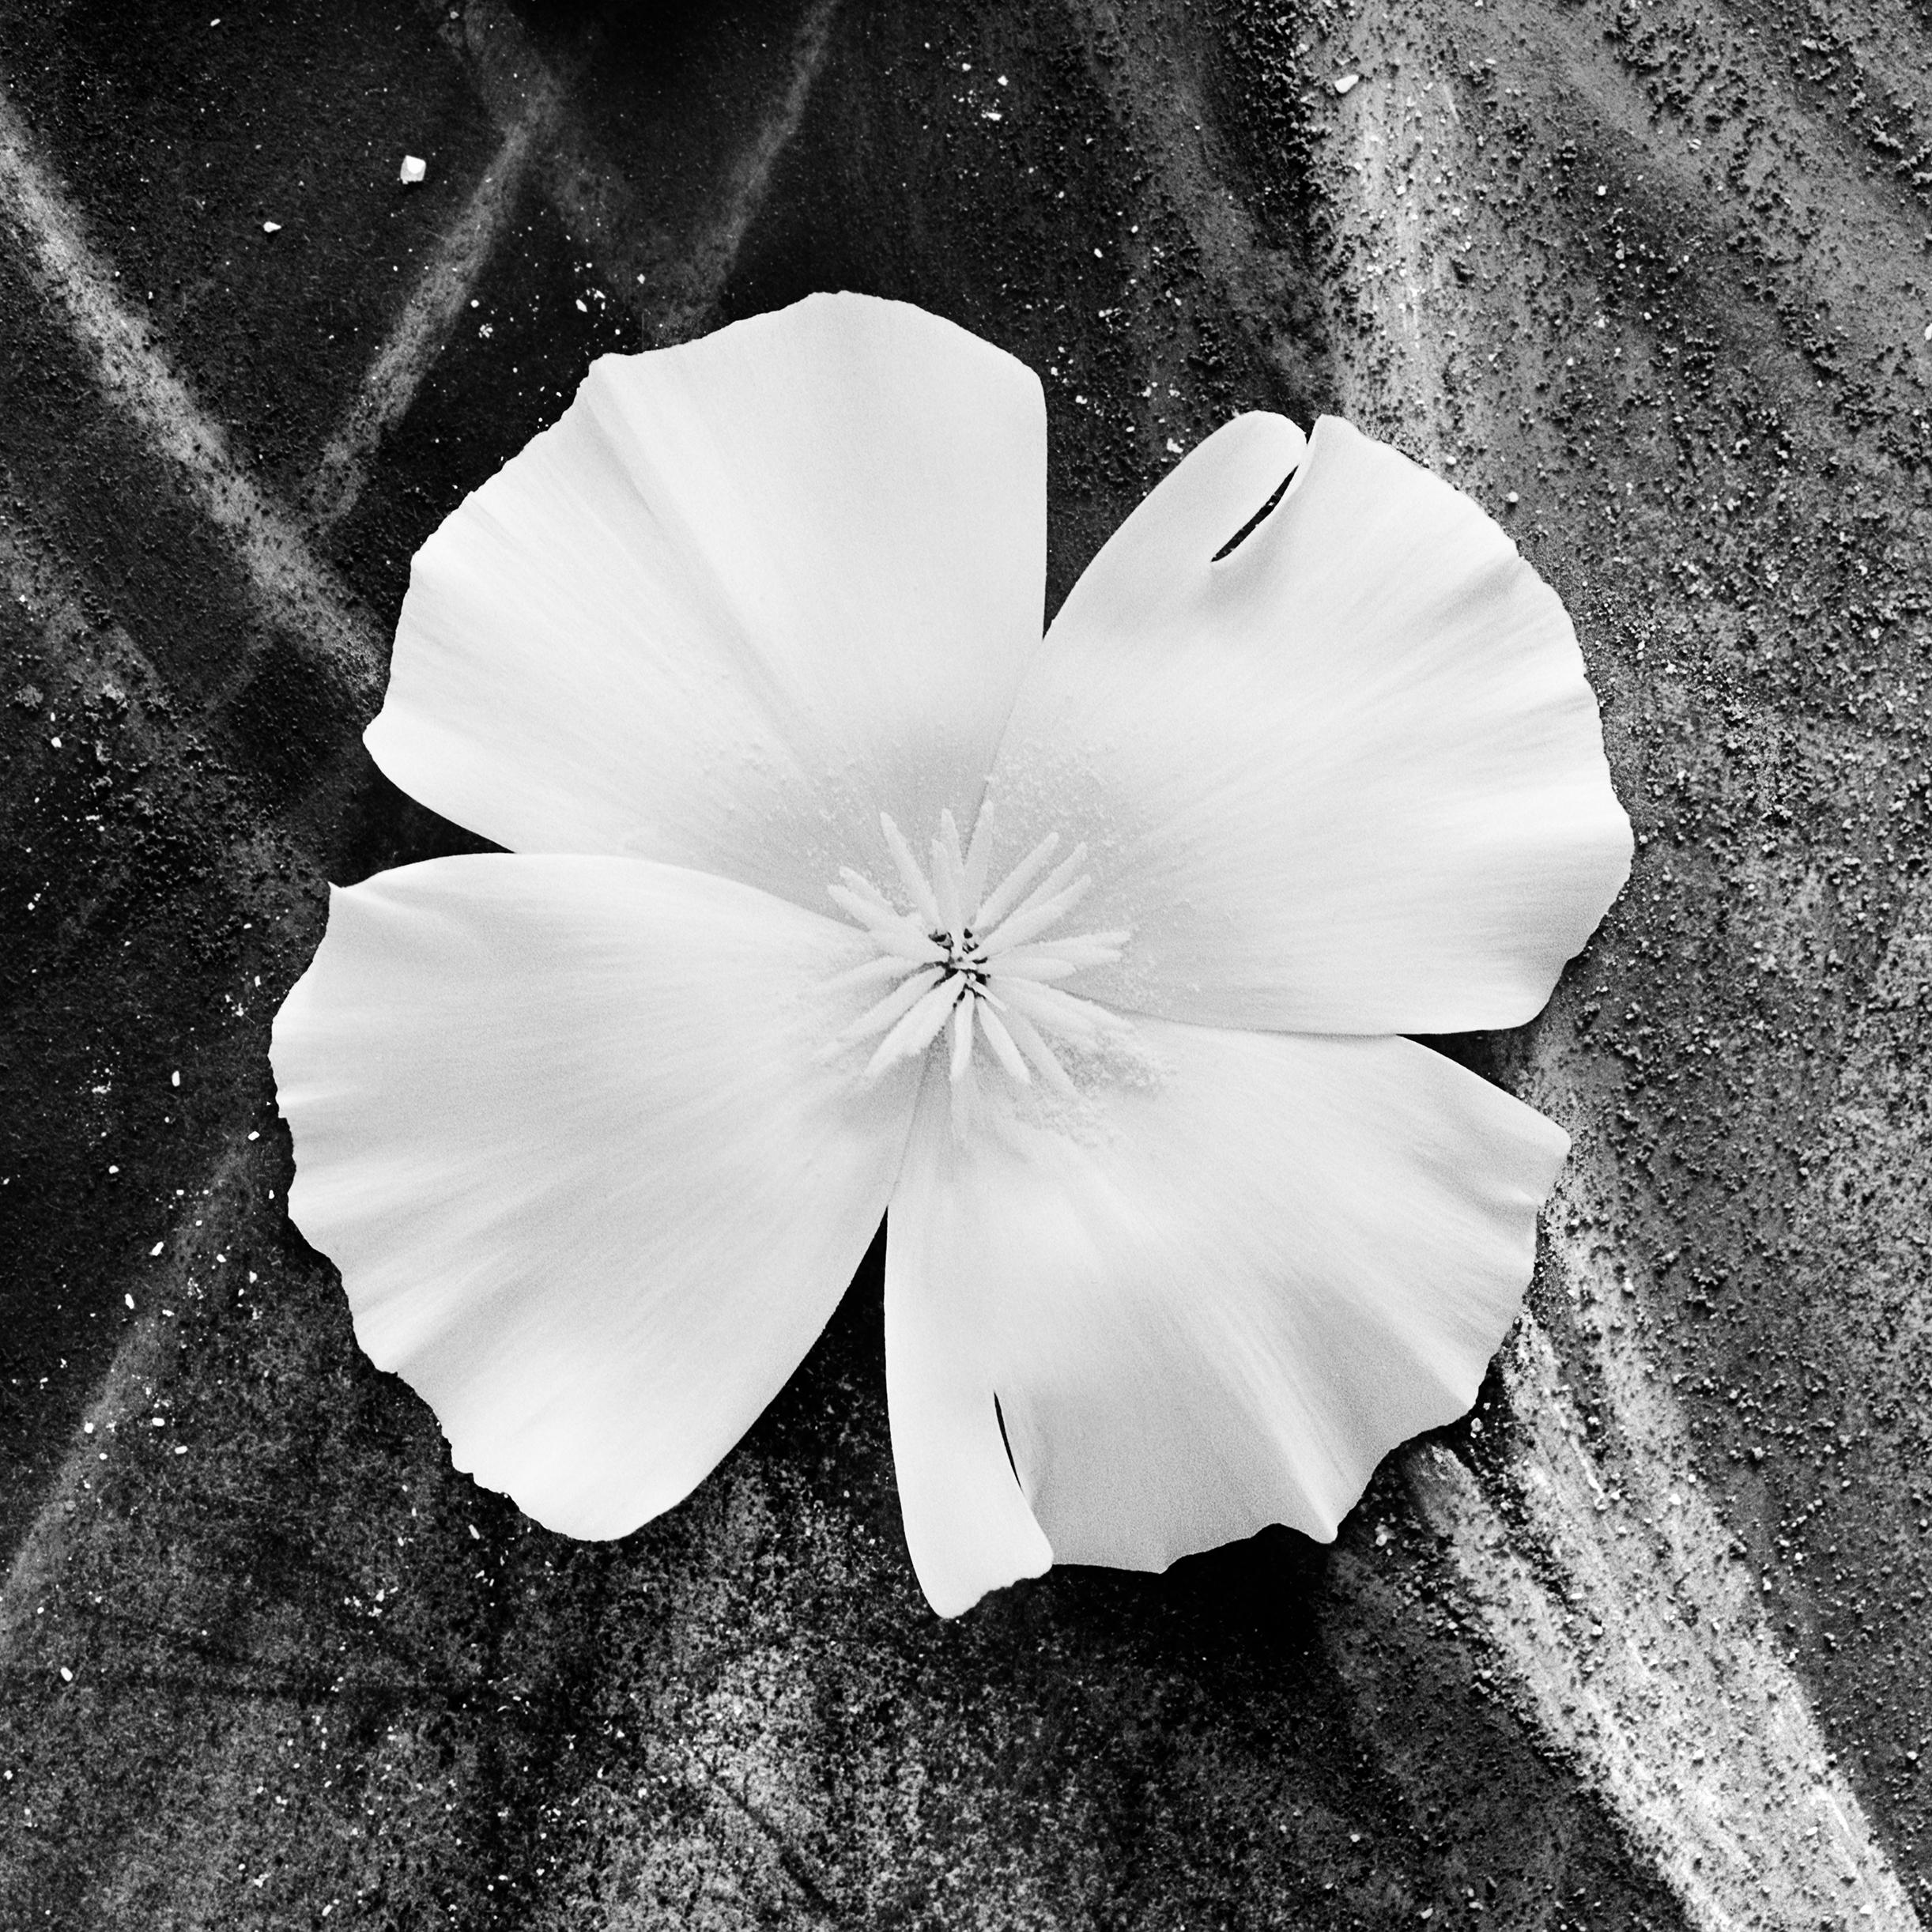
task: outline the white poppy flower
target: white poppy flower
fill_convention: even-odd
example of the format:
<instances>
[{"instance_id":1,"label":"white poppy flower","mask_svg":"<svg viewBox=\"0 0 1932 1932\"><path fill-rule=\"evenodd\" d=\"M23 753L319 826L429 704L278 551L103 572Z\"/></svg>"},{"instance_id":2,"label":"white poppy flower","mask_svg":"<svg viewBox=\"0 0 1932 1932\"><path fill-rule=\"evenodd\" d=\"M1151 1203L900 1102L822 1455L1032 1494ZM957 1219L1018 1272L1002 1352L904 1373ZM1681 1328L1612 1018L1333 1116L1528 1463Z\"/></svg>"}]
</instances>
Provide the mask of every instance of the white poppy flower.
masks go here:
<instances>
[{"instance_id":1,"label":"white poppy flower","mask_svg":"<svg viewBox=\"0 0 1932 1932\"><path fill-rule=\"evenodd\" d=\"M821 296L675 349L598 361L565 415L454 513L417 556L371 753L403 789L510 851L408 866L334 895L326 940L276 1021L274 1065L296 1143L295 1221L340 1266L363 1348L432 1404L460 1467L564 1533L618 1537L684 1498L772 1400L820 1332L886 1214L885 1349L892 1442L912 1562L941 1614L1058 1560L1152 1568L1278 1521L1326 1539L1391 1447L1467 1409L1531 1272L1536 1216L1568 1145L1559 1127L1402 1033L1510 1028L1532 1017L1626 877L1630 848L1582 662L1560 601L1467 498L1341 421L1240 417L1181 461L1093 560L1043 640L1046 425L1039 380L1009 355L908 305Z\"/></svg>"}]
</instances>

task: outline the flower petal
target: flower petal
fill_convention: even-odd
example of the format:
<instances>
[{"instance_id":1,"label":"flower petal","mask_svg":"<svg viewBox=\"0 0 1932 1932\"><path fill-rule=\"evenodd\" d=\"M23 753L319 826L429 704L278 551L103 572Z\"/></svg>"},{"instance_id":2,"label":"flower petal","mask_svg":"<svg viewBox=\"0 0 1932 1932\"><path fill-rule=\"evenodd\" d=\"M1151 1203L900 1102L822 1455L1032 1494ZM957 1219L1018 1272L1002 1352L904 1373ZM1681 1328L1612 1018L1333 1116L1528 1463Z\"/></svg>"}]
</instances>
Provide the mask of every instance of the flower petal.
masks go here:
<instances>
[{"instance_id":1,"label":"flower petal","mask_svg":"<svg viewBox=\"0 0 1932 1932\"><path fill-rule=\"evenodd\" d=\"M888 1217L888 1297L914 1284L929 1341L918 1397L934 1409L939 1376L962 1436L998 1396L1024 1498L1058 1560L1153 1568L1278 1521L1326 1539L1391 1447L1467 1409L1531 1275L1537 1215L1568 1144L1560 1128L1440 1055L1407 1040L1247 1034L1146 1020L1137 1029L1160 1071L1155 1081L1103 1089L1084 1133L1034 1119L953 1144L925 1104ZM949 1551L996 1549L971 1575L990 1588L1020 1556L982 1430L949 1490L939 1451L930 1450L907 1519ZM892 1384L895 1447L923 1423Z\"/></svg>"},{"instance_id":2,"label":"flower petal","mask_svg":"<svg viewBox=\"0 0 1932 1932\"><path fill-rule=\"evenodd\" d=\"M400 1373L434 1406L457 1463L552 1528L587 1538L620 1536L684 1497L756 1419L817 1337L874 1236L909 1130L916 1081L908 1073L862 1087L855 1066L821 1065L818 1049L870 997L862 986L827 997L823 985L866 951L862 936L749 888L695 872L625 858L493 855L442 859L387 873L334 896L325 941L276 1019L272 1057L298 1160L289 1210L304 1235L340 1266L361 1344L378 1366Z\"/></svg>"},{"instance_id":3,"label":"flower petal","mask_svg":"<svg viewBox=\"0 0 1932 1932\"><path fill-rule=\"evenodd\" d=\"M1323 419L1281 503L1221 561L1213 554L1287 474L1300 438L1279 418L1240 417L1199 447L1135 511L1074 589L1022 689L993 778L1002 847L1018 853L1051 826L1091 842L1095 888L1082 921L1134 933L1122 963L1095 970L1081 989L1119 1006L1209 1023L1322 1032L1450 1032L1520 1024L1541 1009L1564 961L1581 947L1628 874L1631 832L1611 789L1596 705L1564 609L1500 529L1463 495L1336 419Z\"/></svg>"},{"instance_id":4,"label":"flower petal","mask_svg":"<svg viewBox=\"0 0 1932 1932\"><path fill-rule=\"evenodd\" d=\"M512 849L632 854L715 870L818 909L840 863L875 862L882 806L915 830L975 807L1021 674L1040 643L1044 584L1045 415L1039 380L1021 363L950 323L897 302L822 295L668 350L599 359L565 414L455 511L417 555L398 628L388 696L366 741L394 782L444 815Z\"/></svg>"},{"instance_id":5,"label":"flower petal","mask_svg":"<svg viewBox=\"0 0 1932 1932\"><path fill-rule=\"evenodd\" d=\"M1050 1568L1053 1554L1023 1495L1004 1442L979 1300L944 1248L945 1224L926 1205L944 1196L954 1148L949 1079L935 1067L923 1092L905 1166L888 1221L885 1308L889 1408L896 1476L910 1556L927 1600L940 1616L957 1616L986 1593Z\"/></svg>"}]
</instances>

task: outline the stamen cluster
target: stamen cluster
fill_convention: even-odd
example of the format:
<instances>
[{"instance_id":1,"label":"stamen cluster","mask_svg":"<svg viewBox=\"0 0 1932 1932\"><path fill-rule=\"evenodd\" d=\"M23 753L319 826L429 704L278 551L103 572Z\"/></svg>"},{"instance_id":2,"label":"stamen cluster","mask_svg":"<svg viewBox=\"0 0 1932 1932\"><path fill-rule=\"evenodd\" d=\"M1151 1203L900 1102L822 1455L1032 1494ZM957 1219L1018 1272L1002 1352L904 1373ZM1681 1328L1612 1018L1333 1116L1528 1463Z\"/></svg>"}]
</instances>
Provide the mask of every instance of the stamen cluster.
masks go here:
<instances>
[{"instance_id":1,"label":"stamen cluster","mask_svg":"<svg viewBox=\"0 0 1932 1932\"><path fill-rule=\"evenodd\" d=\"M847 866L829 890L832 900L877 942L879 954L840 978L843 986L880 983L890 990L832 1043L832 1053L877 1039L865 1075L872 1079L896 1062L923 1054L950 1024L949 1076L956 1085L967 1080L979 1037L1013 1080L1027 1085L1036 1071L1052 1089L1070 1093L1074 1085L1060 1055L1069 1047L1089 1048L1124 1024L1104 1008L1065 992L1054 983L1084 968L1117 961L1130 934L1123 930L1046 937L1091 890L1084 843L1055 865L1058 834L1045 838L988 892L991 809L982 809L969 847L963 851L953 814L942 811L929 877L890 816L880 814L884 837L912 910L901 911L866 876Z\"/></svg>"}]
</instances>

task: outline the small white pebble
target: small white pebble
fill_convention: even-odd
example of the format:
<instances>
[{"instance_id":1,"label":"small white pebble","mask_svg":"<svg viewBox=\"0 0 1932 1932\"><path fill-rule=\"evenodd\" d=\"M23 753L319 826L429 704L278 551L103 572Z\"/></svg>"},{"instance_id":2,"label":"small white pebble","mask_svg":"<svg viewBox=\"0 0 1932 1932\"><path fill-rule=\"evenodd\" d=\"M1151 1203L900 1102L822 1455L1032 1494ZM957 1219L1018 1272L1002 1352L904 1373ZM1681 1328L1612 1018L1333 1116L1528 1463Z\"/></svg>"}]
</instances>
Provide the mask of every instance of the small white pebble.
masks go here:
<instances>
[{"instance_id":1,"label":"small white pebble","mask_svg":"<svg viewBox=\"0 0 1932 1932\"><path fill-rule=\"evenodd\" d=\"M271 220L265 220L262 225L263 234L270 235L280 232L282 224Z\"/></svg>"},{"instance_id":2,"label":"small white pebble","mask_svg":"<svg viewBox=\"0 0 1932 1932\"><path fill-rule=\"evenodd\" d=\"M1928 323L1923 332L1923 338L1928 341L1932 341L1932 323Z\"/></svg>"},{"instance_id":3,"label":"small white pebble","mask_svg":"<svg viewBox=\"0 0 1932 1932\"><path fill-rule=\"evenodd\" d=\"M83 1434L91 1435L95 1432L96 1424L90 1421L83 1424Z\"/></svg>"},{"instance_id":4,"label":"small white pebble","mask_svg":"<svg viewBox=\"0 0 1932 1932\"><path fill-rule=\"evenodd\" d=\"M469 1534L473 1540L481 1541L480 1534L472 1523L467 1526Z\"/></svg>"},{"instance_id":5,"label":"small white pebble","mask_svg":"<svg viewBox=\"0 0 1932 1932\"><path fill-rule=\"evenodd\" d=\"M424 159L413 155L406 155L401 163L398 178L403 186L419 185L426 179L427 164Z\"/></svg>"},{"instance_id":6,"label":"small white pebble","mask_svg":"<svg viewBox=\"0 0 1932 1932\"><path fill-rule=\"evenodd\" d=\"M1520 502L1519 493L1512 490L1507 493L1505 500L1507 504L1514 506Z\"/></svg>"},{"instance_id":7,"label":"small white pebble","mask_svg":"<svg viewBox=\"0 0 1932 1932\"><path fill-rule=\"evenodd\" d=\"M135 1304L133 1296L130 1294L124 1294L124 1302L126 1307L130 1311L134 1310Z\"/></svg>"},{"instance_id":8,"label":"small white pebble","mask_svg":"<svg viewBox=\"0 0 1932 1932\"><path fill-rule=\"evenodd\" d=\"M1345 96L1358 85L1361 77L1359 74L1351 72L1337 77L1332 84L1335 93L1338 96Z\"/></svg>"},{"instance_id":9,"label":"small white pebble","mask_svg":"<svg viewBox=\"0 0 1932 1932\"><path fill-rule=\"evenodd\" d=\"M179 1070L175 1070L171 1074L171 1085L175 1088L179 1088L181 1083L181 1077Z\"/></svg>"},{"instance_id":10,"label":"small white pebble","mask_svg":"<svg viewBox=\"0 0 1932 1932\"><path fill-rule=\"evenodd\" d=\"M74 1674L70 1669L63 1666L59 1668L59 1675L63 1683L71 1683L74 1679Z\"/></svg>"},{"instance_id":11,"label":"small white pebble","mask_svg":"<svg viewBox=\"0 0 1932 1932\"><path fill-rule=\"evenodd\" d=\"M151 1258L159 1257L164 1251L164 1243L158 1240L149 1251Z\"/></svg>"},{"instance_id":12,"label":"small white pebble","mask_svg":"<svg viewBox=\"0 0 1932 1932\"><path fill-rule=\"evenodd\" d=\"M60 736L54 735L50 738L49 742L51 748L56 749L62 749L62 741Z\"/></svg>"}]
</instances>

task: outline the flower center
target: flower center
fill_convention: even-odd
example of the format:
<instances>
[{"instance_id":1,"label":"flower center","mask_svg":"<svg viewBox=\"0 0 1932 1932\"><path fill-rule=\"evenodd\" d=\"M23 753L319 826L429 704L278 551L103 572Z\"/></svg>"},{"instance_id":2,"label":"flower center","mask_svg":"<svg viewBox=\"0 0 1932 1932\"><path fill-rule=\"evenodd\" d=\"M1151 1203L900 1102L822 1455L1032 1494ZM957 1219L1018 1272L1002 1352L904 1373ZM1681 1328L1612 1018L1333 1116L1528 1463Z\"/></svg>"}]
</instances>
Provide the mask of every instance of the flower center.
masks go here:
<instances>
[{"instance_id":1,"label":"flower center","mask_svg":"<svg viewBox=\"0 0 1932 1932\"><path fill-rule=\"evenodd\" d=\"M877 943L877 955L840 979L842 985L877 984L885 990L876 1004L835 1038L831 1053L876 1040L865 1074L874 1078L896 1062L923 1054L950 1028L949 1077L956 1085L968 1080L979 1041L1013 1081L1028 1085L1036 1074L1062 1093L1074 1090L1063 1055L1092 1047L1124 1024L1109 1010L1067 993L1055 983L1085 968L1117 961L1130 935L1126 930L1053 934L1091 889L1084 843L1055 864L1060 839L1051 834L989 891L991 806L982 809L970 847L963 851L952 813L942 812L930 873L922 868L896 824L882 812L881 828L911 910L901 910L864 874L845 867L829 896Z\"/></svg>"}]
</instances>

